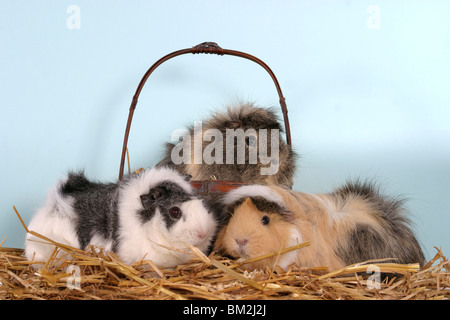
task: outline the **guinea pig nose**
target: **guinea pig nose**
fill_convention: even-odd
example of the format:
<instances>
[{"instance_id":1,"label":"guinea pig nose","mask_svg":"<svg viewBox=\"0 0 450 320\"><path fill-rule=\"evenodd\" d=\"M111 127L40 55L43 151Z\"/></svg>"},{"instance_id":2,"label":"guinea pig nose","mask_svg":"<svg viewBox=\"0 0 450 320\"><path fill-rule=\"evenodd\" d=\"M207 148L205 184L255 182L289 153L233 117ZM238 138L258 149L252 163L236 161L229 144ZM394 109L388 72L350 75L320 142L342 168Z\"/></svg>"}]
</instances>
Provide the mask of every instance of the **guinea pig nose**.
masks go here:
<instances>
[{"instance_id":1,"label":"guinea pig nose","mask_svg":"<svg viewBox=\"0 0 450 320\"><path fill-rule=\"evenodd\" d=\"M235 238L236 243L240 246L244 246L248 243L249 239L247 238L242 238L244 239L239 238Z\"/></svg>"}]
</instances>

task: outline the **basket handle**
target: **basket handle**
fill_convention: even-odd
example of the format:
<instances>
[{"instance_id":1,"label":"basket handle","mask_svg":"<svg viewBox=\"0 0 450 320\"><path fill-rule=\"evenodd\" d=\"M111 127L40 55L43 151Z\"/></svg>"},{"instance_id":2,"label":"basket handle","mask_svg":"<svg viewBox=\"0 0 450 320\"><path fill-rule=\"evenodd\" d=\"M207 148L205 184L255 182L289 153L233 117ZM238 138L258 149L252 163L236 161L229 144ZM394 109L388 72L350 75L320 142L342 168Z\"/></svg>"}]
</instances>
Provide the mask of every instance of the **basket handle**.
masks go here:
<instances>
[{"instance_id":1,"label":"basket handle","mask_svg":"<svg viewBox=\"0 0 450 320\"><path fill-rule=\"evenodd\" d=\"M263 67L270 75L276 87L278 93L285 126L286 141L290 148L292 147L291 142L290 128L289 124L287 106L278 81L275 75L268 65L261 60L249 54L243 52L232 50L222 48L213 42L205 42L193 47L176 51L175 51L162 57L151 66L142 78L137 88L132 100L129 112L124 139L119 174L119 180L121 180L123 176L127 145L132 119L138 100L139 95L151 73L160 65L166 61L177 56L188 54L198 54L202 53L206 54L229 55L240 57L253 61Z\"/></svg>"}]
</instances>

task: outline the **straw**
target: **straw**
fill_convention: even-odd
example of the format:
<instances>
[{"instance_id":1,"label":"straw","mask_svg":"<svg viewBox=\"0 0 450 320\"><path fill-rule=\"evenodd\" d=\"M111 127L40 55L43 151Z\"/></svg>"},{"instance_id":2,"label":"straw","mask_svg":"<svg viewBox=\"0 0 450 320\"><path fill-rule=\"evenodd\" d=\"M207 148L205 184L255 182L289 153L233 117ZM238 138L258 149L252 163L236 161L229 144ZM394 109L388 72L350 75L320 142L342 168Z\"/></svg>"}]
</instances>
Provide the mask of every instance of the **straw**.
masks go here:
<instances>
[{"instance_id":1,"label":"straw","mask_svg":"<svg viewBox=\"0 0 450 320\"><path fill-rule=\"evenodd\" d=\"M212 253L208 256L193 246L186 247L192 252L192 259L187 262L172 269L159 268L152 261L143 260L130 265L123 263L117 255L92 246L82 250L58 243L35 232L27 230L38 238L55 246L55 250L49 260L40 264L41 268L35 269L36 261L30 261L23 255L23 249L3 247L4 241L0 244L0 299L52 299L91 300L132 299L138 300L151 299L173 300L177 299L226 300L271 299L349 300L441 300L450 298L450 262L437 247L436 254L422 270L417 264L401 264L386 262L385 259L366 261L336 270L328 270L327 266L319 266L312 268L291 265L285 270L278 267L273 269L251 270L247 269L246 264L277 256L292 250L299 251L310 243L304 243L263 256L240 262ZM372 273L366 273L369 267L376 267L379 272L388 276L374 283ZM21 221L18 211L14 208Z\"/></svg>"}]
</instances>

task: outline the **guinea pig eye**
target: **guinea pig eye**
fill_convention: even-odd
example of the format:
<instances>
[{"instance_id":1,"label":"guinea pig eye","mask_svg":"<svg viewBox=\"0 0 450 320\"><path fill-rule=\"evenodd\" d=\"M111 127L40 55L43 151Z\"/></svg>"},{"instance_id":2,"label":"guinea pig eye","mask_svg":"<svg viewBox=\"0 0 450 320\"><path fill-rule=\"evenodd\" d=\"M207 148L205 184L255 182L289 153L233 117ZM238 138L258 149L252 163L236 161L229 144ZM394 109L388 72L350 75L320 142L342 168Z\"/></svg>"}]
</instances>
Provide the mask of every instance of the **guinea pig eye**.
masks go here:
<instances>
[{"instance_id":1,"label":"guinea pig eye","mask_svg":"<svg viewBox=\"0 0 450 320\"><path fill-rule=\"evenodd\" d=\"M173 207L169 209L169 214L171 218L176 219L180 219L182 215L181 209L178 207Z\"/></svg>"},{"instance_id":2,"label":"guinea pig eye","mask_svg":"<svg viewBox=\"0 0 450 320\"><path fill-rule=\"evenodd\" d=\"M270 221L270 220L269 216L265 215L264 215L261 220L261 222L263 225L267 225Z\"/></svg>"}]
</instances>

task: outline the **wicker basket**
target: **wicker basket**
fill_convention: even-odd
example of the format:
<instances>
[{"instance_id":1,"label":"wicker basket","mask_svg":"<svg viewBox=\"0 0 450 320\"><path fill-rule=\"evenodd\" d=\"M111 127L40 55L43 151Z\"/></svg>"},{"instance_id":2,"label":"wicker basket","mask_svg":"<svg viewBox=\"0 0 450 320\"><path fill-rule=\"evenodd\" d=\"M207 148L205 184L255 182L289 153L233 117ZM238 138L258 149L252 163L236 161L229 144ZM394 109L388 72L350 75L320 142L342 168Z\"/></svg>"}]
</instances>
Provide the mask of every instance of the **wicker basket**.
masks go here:
<instances>
[{"instance_id":1,"label":"wicker basket","mask_svg":"<svg viewBox=\"0 0 450 320\"><path fill-rule=\"evenodd\" d=\"M127 149L127 144L133 115L137 105L139 96L147 80L156 68L166 61L175 57L186 54L213 54L221 56L226 55L236 56L250 60L262 66L270 75L276 87L279 97L279 102L281 107L285 127L286 141L289 147L292 147L287 107L280 85L275 75L268 65L258 58L247 53L233 50L224 49L213 42L205 42L191 48L175 51L164 56L154 63L143 76L137 88L132 100L129 112L124 139L119 174L119 180L123 178L125 160ZM192 180L191 185L201 194L226 192L246 184L241 182L218 180Z\"/></svg>"}]
</instances>

